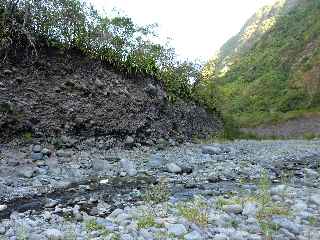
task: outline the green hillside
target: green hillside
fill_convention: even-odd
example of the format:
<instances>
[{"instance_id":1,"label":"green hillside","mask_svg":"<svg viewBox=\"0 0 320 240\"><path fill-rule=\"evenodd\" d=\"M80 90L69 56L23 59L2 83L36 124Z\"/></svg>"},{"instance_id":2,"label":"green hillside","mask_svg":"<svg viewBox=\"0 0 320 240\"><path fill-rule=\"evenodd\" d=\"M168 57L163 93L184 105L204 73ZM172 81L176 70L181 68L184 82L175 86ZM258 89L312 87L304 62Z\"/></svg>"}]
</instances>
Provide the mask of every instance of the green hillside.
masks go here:
<instances>
[{"instance_id":1,"label":"green hillside","mask_svg":"<svg viewBox=\"0 0 320 240\"><path fill-rule=\"evenodd\" d=\"M275 5L263 8L249 20L239 34L227 42L220 50L219 54L208 63L203 70L204 79L203 84L209 89L216 91L217 102L221 102L220 108L224 114L230 114L241 123L248 125L259 123L261 119L265 119L269 116L279 116L293 111L298 112L311 111L320 107L320 0L314 0L298 1L289 0L285 1L278 1Z\"/></svg>"}]
</instances>

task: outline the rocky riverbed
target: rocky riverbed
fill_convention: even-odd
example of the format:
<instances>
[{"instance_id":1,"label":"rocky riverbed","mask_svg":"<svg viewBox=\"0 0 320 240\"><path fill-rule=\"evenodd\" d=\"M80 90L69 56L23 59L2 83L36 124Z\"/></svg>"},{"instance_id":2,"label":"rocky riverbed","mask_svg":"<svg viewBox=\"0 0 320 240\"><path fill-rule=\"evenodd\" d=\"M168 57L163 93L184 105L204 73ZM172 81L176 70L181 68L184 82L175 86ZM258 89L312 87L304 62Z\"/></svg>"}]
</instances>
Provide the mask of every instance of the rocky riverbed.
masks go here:
<instances>
[{"instance_id":1,"label":"rocky riverbed","mask_svg":"<svg viewBox=\"0 0 320 240\"><path fill-rule=\"evenodd\" d=\"M165 146L147 147L138 145L129 149L113 148L109 149L98 143L56 147L42 142L29 144L13 143L0 146L0 239L20 240L25 239L37 240L46 239L54 240L65 239L113 239L130 240L173 239L262 240L266 239L279 240L320 240L320 141L297 141L241 141L207 144L191 144L177 145L172 141Z\"/></svg>"}]
</instances>

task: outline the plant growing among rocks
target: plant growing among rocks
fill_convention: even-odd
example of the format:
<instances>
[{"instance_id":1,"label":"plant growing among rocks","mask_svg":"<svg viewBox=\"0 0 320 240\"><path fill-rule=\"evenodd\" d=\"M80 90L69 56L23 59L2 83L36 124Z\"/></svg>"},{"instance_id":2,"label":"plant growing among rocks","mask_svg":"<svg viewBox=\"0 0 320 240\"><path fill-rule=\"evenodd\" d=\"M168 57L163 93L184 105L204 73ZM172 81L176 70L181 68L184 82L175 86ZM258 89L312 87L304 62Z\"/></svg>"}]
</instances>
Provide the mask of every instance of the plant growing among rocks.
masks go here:
<instances>
[{"instance_id":1,"label":"plant growing among rocks","mask_svg":"<svg viewBox=\"0 0 320 240\"><path fill-rule=\"evenodd\" d=\"M208 224L208 205L206 201L202 198L200 197L196 197L191 201L187 202L179 203L177 207L179 214L185 218L189 221L196 224L200 226L207 226Z\"/></svg>"},{"instance_id":2,"label":"plant growing among rocks","mask_svg":"<svg viewBox=\"0 0 320 240\"><path fill-rule=\"evenodd\" d=\"M160 179L159 184L156 185L152 185L149 187L144 195L144 201L148 203L154 204L158 204L163 202L168 201L169 198L171 193L168 183L164 180L166 179Z\"/></svg>"}]
</instances>

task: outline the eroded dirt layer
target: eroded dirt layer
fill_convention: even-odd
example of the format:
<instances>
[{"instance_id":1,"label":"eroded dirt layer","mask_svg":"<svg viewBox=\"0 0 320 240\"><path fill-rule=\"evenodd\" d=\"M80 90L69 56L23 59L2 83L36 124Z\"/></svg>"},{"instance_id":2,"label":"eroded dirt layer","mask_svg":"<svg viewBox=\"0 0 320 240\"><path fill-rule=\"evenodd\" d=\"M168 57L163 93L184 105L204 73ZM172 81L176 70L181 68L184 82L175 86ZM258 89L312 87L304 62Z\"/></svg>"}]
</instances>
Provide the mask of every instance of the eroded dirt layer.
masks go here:
<instances>
[{"instance_id":1,"label":"eroded dirt layer","mask_svg":"<svg viewBox=\"0 0 320 240\"><path fill-rule=\"evenodd\" d=\"M101 62L89 59L76 51L61 52L55 49L41 48L38 53L38 57L23 56L10 59L0 65L0 141L4 141L15 135L29 132L36 136L53 136L62 134L83 136L87 137L94 136L111 136L122 140L130 136L129 142L150 143L162 137L167 138L172 137L178 139L190 138L195 135L207 135L217 131L221 125L217 118L209 114L202 108L192 103L179 102L172 104L167 101L165 89L160 81L144 77L128 77L114 72Z\"/></svg>"}]
</instances>

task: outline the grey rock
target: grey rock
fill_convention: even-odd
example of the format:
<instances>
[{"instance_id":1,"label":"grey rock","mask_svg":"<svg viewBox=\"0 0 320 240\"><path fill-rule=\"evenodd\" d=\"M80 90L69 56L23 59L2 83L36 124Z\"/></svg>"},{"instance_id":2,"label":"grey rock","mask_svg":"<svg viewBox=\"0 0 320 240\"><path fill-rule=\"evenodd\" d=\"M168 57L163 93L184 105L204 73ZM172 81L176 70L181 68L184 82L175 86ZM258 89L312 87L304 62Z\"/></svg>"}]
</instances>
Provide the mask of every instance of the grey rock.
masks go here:
<instances>
[{"instance_id":1,"label":"grey rock","mask_svg":"<svg viewBox=\"0 0 320 240\"><path fill-rule=\"evenodd\" d=\"M43 150L41 151L43 155L48 156L52 155L51 154L51 150L47 148L43 148L45 149L41 149Z\"/></svg>"},{"instance_id":2,"label":"grey rock","mask_svg":"<svg viewBox=\"0 0 320 240\"><path fill-rule=\"evenodd\" d=\"M131 218L131 216L129 214L125 213L121 213L119 214L118 214L115 220L116 220L116 222L120 223L126 220Z\"/></svg>"},{"instance_id":3,"label":"grey rock","mask_svg":"<svg viewBox=\"0 0 320 240\"><path fill-rule=\"evenodd\" d=\"M36 174L36 170L32 167L31 166L27 166L25 167L21 167L18 171L18 176L26 178L31 178Z\"/></svg>"},{"instance_id":4,"label":"grey rock","mask_svg":"<svg viewBox=\"0 0 320 240\"><path fill-rule=\"evenodd\" d=\"M242 212L242 206L238 204L233 204L235 205L225 205L223 206L223 210L228 213L237 214L243 213Z\"/></svg>"},{"instance_id":5,"label":"grey rock","mask_svg":"<svg viewBox=\"0 0 320 240\"><path fill-rule=\"evenodd\" d=\"M149 83L145 89L145 93L146 92L151 96L157 96L158 94L158 90L153 84Z\"/></svg>"},{"instance_id":6,"label":"grey rock","mask_svg":"<svg viewBox=\"0 0 320 240\"><path fill-rule=\"evenodd\" d=\"M168 172L173 173L181 173L182 171L181 166L180 168L177 164L173 163L168 163L166 166Z\"/></svg>"},{"instance_id":7,"label":"grey rock","mask_svg":"<svg viewBox=\"0 0 320 240\"><path fill-rule=\"evenodd\" d=\"M39 152L32 152L31 155L32 160L35 161L42 160L43 158L43 153Z\"/></svg>"},{"instance_id":8,"label":"grey rock","mask_svg":"<svg viewBox=\"0 0 320 240\"><path fill-rule=\"evenodd\" d=\"M57 156L63 158L68 158L72 157L73 153L72 151L67 151L60 149L62 150L58 150L56 153Z\"/></svg>"},{"instance_id":9,"label":"grey rock","mask_svg":"<svg viewBox=\"0 0 320 240\"><path fill-rule=\"evenodd\" d=\"M128 145L132 145L135 141L133 137L129 136L127 136L125 140L125 144Z\"/></svg>"},{"instance_id":10,"label":"grey rock","mask_svg":"<svg viewBox=\"0 0 320 240\"><path fill-rule=\"evenodd\" d=\"M198 231L194 231L192 232L187 234L183 237L187 240L201 240L203 239L201 235Z\"/></svg>"},{"instance_id":11,"label":"grey rock","mask_svg":"<svg viewBox=\"0 0 320 240\"><path fill-rule=\"evenodd\" d=\"M43 235L35 233L32 233L30 234L28 239L37 240L47 240L47 238Z\"/></svg>"},{"instance_id":12,"label":"grey rock","mask_svg":"<svg viewBox=\"0 0 320 240\"><path fill-rule=\"evenodd\" d=\"M128 234L124 234L122 235L121 235L120 239L123 240L134 240L134 236L133 238L132 236Z\"/></svg>"},{"instance_id":13,"label":"grey rock","mask_svg":"<svg viewBox=\"0 0 320 240\"><path fill-rule=\"evenodd\" d=\"M64 239L64 235L60 230L54 229L49 229L44 232L44 233L47 238L51 240L62 240Z\"/></svg>"},{"instance_id":14,"label":"grey rock","mask_svg":"<svg viewBox=\"0 0 320 240\"><path fill-rule=\"evenodd\" d=\"M112 206L102 201L100 201L97 206L97 210L99 215L104 215L110 211L111 207Z\"/></svg>"},{"instance_id":15,"label":"grey rock","mask_svg":"<svg viewBox=\"0 0 320 240\"><path fill-rule=\"evenodd\" d=\"M58 203L58 201L57 200L49 199L48 199L46 204L45 205L46 208L51 208L55 207Z\"/></svg>"},{"instance_id":16,"label":"grey rock","mask_svg":"<svg viewBox=\"0 0 320 240\"><path fill-rule=\"evenodd\" d=\"M0 224L0 235L4 235L6 233L6 229L4 225Z\"/></svg>"},{"instance_id":17,"label":"grey rock","mask_svg":"<svg viewBox=\"0 0 320 240\"><path fill-rule=\"evenodd\" d=\"M110 170L111 168L110 163L109 165L108 161L103 160L99 159L96 159L92 161L92 164L93 170L98 171Z\"/></svg>"},{"instance_id":18,"label":"grey rock","mask_svg":"<svg viewBox=\"0 0 320 240\"><path fill-rule=\"evenodd\" d=\"M41 145L34 145L32 149L33 152L36 153L40 153L42 149Z\"/></svg>"},{"instance_id":19,"label":"grey rock","mask_svg":"<svg viewBox=\"0 0 320 240\"><path fill-rule=\"evenodd\" d=\"M152 168L161 168L163 164L162 161L162 157L158 154L154 154L150 157L150 161L148 162L148 166Z\"/></svg>"},{"instance_id":20,"label":"grey rock","mask_svg":"<svg viewBox=\"0 0 320 240\"><path fill-rule=\"evenodd\" d=\"M0 212L6 210L7 209L7 205L3 204L4 205L0 205Z\"/></svg>"},{"instance_id":21,"label":"grey rock","mask_svg":"<svg viewBox=\"0 0 320 240\"><path fill-rule=\"evenodd\" d=\"M320 206L320 194L313 194L310 198L310 202L319 206Z\"/></svg>"},{"instance_id":22,"label":"grey rock","mask_svg":"<svg viewBox=\"0 0 320 240\"><path fill-rule=\"evenodd\" d=\"M176 236L181 236L186 234L187 232L187 231L186 227L182 224L168 224L167 226L167 230L169 234L174 234Z\"/></svg>"},{"instance_id":23,"label":"grey rock","mask_svg":"<svg viewBox=\"0 0 320 240\"><path fill-rule=\"evenodd\" d=\"M246 202L244 205L244 207L242 213L243 215L250 216L255 216L257 212L258 208L257 210L257 205L254 203L250 202Z\"/></svg>"},{"instance_id":24,"label":"grey rock","mask_svg":"<svg viewBox=\"0 0 320 240\"><path fill-rule=\"evenodd\" d=\"M284 217L273 217L272 220L272 222L283 228L287 229L288 230L292 233L297 235L298 234L302 231L302 226L296 223L295 223L288 219Z\"/></svg>"},{"instance_id":25,"label":"grey rock","mask_svg":"<svg viewBox=\"0 0 320 240\"><path fill-rule=\"evenodd\" d=\"M229 240L228 236L223 233L220 233L214 236L216 237L213 239L218 240Z\"/></svg>"},{"instance_id":26,"label":"grey rock","mask_svg":"<svg viewBox=\"0 0 320 240\"><path fill-rule=\"evenodd\" d=\"M133 162L129 160L125 159L121 159L120 164L121 166L125 171L128 175L129 176L134 177L132 176L136 176L138 172L137 171Z\"/></svg>"},{"instance_id":27,"label":"grey rock","mask_svg":"<svg viewBox=\"0 0 320 240\"><path fill-rule=\"evenodd\" d=\"M216 183L221 181L222 180L219 175L218 175L214 173L212 174L210 174L207 179L208 181L208 182L212 183Z\"/></svg>"},{"instance_id":28,"label":"grey rock","mask_svg":"<svg viewBox=\"0 0 320 240\"><path fill-rule=\"evenodd\" d=\"M215 146L205 145L206 146L201 146L202 153L205 154L214 155L218 155L224 152L223 151L220 147Z\"/></svg>"}]
</instances>

